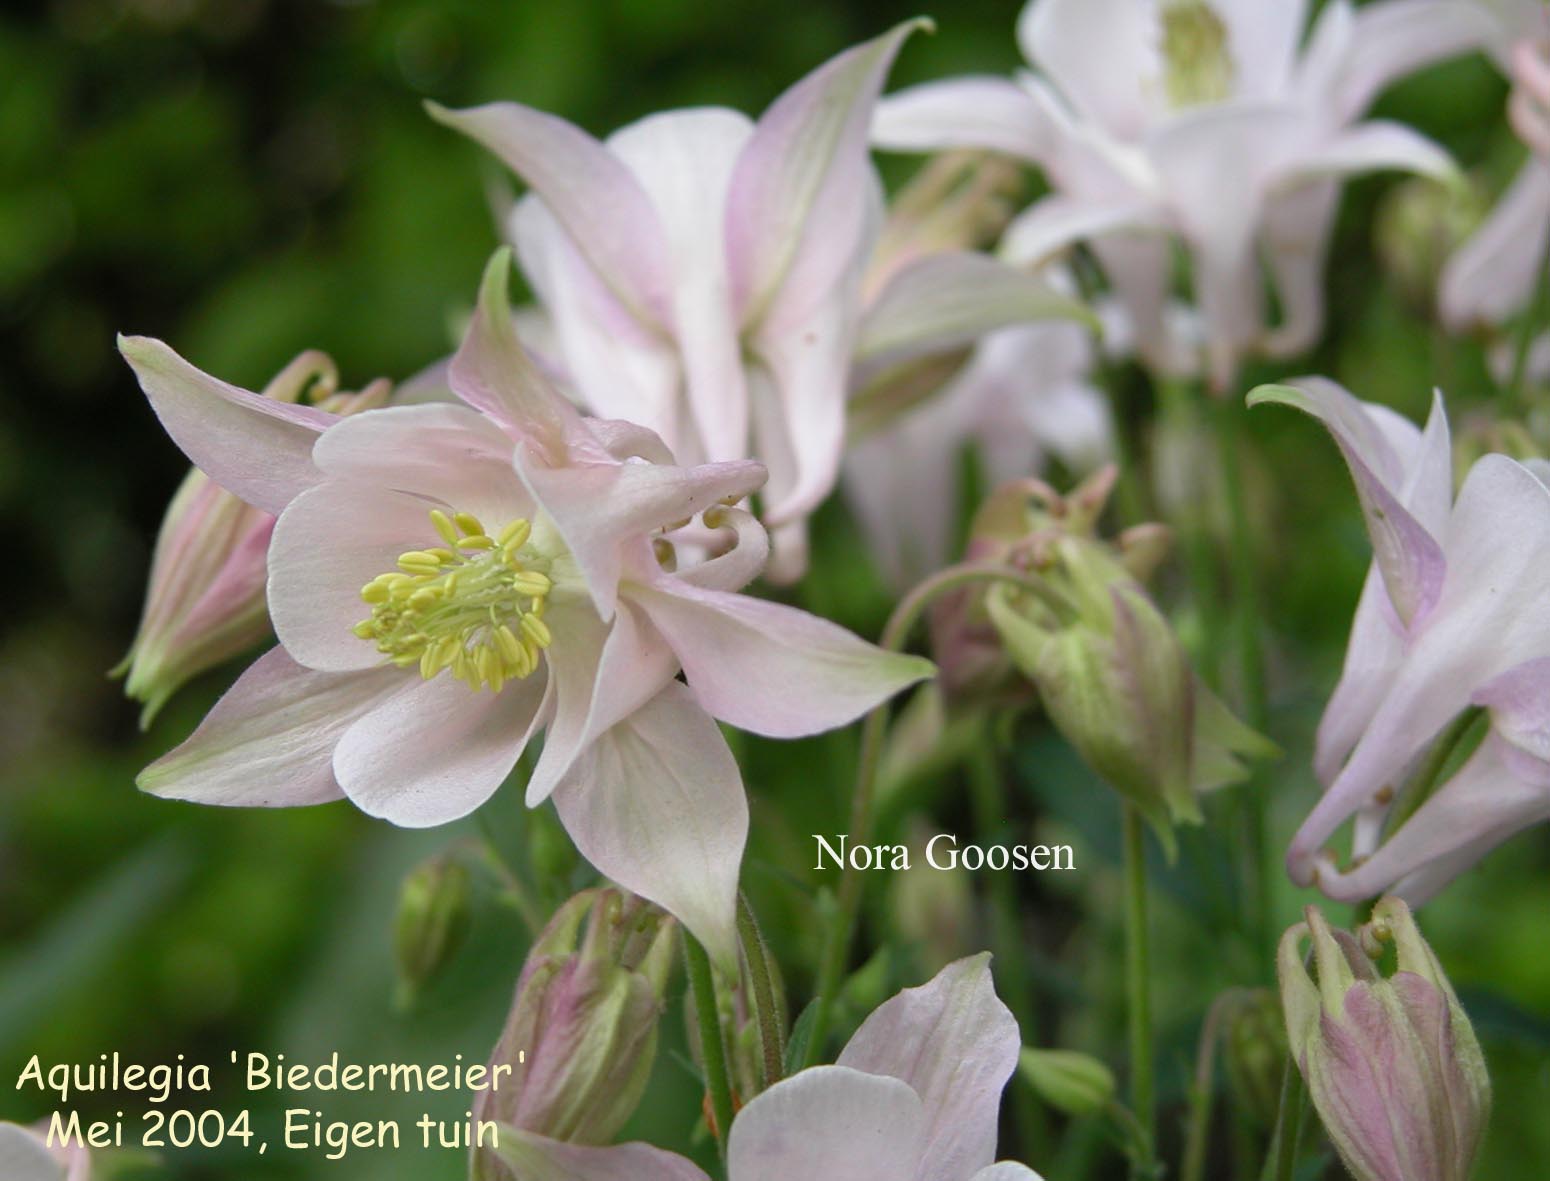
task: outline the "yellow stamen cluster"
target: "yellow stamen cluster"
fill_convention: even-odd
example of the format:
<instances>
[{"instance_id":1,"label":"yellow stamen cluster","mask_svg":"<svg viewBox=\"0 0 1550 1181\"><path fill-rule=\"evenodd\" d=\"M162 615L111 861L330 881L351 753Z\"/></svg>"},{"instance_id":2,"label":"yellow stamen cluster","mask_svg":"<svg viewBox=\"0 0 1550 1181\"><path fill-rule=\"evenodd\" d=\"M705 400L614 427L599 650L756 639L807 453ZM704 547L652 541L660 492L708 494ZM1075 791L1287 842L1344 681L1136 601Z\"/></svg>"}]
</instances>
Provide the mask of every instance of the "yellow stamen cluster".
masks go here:
<instances>
[{"instance_id":1,"label":"yellow stamen cluster","mask_svg":"<svg viewBox=\"0 0 1550 1181\"><path fill-rule=\"evenodd\" d=\"M1165 65L1165 84L1169 100L1175 108L1225 101L1232 93L1235 71L1230 52L1227 26L1207 0L1164 0L1160 16L1162 27L1162 54Z\"/></svg>"},{"instance_id":2,"label":"yellow stamen cluster","mask_svg":"<svg viewBox=\"0 0 1550 1181\"><path fill-rule=\"evenodd\" d=\"M543 616L552 581L523 552L532 530L528 520L516 519L492 536L473 514L430 511L430 521L445 545L400 554L396 570L379 575L361 589L361 599L371 607L371 616L354 627L356 636L373 642L391 662L402 667L417 666L426 680L447 669L475 690L487 687L497 693L507 681L524 678L538 668L540 653L553 639Z\"/></svg>"}]
</instances>

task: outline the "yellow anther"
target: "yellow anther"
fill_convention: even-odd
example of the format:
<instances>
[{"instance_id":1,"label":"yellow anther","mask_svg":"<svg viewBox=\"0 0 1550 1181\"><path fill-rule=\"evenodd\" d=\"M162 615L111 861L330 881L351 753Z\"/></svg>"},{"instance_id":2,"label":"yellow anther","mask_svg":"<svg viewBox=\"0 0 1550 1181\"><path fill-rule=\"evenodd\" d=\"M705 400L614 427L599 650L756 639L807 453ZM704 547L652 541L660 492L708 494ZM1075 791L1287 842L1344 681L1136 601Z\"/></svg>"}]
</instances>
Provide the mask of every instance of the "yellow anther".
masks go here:
<instances>
[{"instance_id":1,"label":"yellow anther","mask_svg":"<svg viewBox=\"0 0 1550 1181\"><path fill-rule=\"evenodd\" d=\"M693 517L687 517L661 526L661 532L672 532L689 526L692 522Z\"/></svg>"},{"instance_id":2,"label":"yellow anther","mask_svg":"<svg viewBox=\"0 0 1550 1181\"><path fill-rule=\"evenodd\" d=\"M432 510L429 515L434 527L438 533L448 545L456 545L458 538L458 531L452 519L440 510Z\"/></svg>"},{"instance_id":3,"label":"yellow anther","mask_svg":"<svg viewBox=\"0 0 1550 1181\"><path fill-rule=\"evenodd\" d=\"M725 513L723 507L715 506L702 513L702 521L707 528L714 529L720 529L725 521Z\"/></svg>"},{"instance_id":4,"label":"yellow anther","mask_svg":"<svg viewBox=\"0 0 1550 1181\"><path fill-rule=\"evenodd\" d=\"M657 538L652 541L654 555L660 567L667 572L674 572L677 567L677 559L676 550L672 543L662 538Z\"/></svg>"},{"instance_id":5,"label":"yellow anther","mask_svg":"<svg viewBox=\"0 0 1550 1181\"><path fill-rule=\"evenodd\" d=\"M395 570L376 576L360 592L372 614L351 628L354 635L374 645L393 666L416 669L427 680L447 671L476 691L486 687L498 693L507 682L531 675L539 667L541 649L553 642L550 630L540 617L553 582L544 571L528 564L536 559L522 550L532 531L526 519L508 522L493 537L472 514L429 511L435 532L453 548L409 550L398 556Z\"/></svg>"},{"instance_id":6,"label":"yellow anther","mask_svg":"<svg viewBox=\"0 0 1550 1181\"><path fill-rule=\"evenodd\" d=\"M525 613L520 620L521 630L541 649L549 647L552 642L552 634L546 623L535 615Z\"/></svg>"}]
</instances>

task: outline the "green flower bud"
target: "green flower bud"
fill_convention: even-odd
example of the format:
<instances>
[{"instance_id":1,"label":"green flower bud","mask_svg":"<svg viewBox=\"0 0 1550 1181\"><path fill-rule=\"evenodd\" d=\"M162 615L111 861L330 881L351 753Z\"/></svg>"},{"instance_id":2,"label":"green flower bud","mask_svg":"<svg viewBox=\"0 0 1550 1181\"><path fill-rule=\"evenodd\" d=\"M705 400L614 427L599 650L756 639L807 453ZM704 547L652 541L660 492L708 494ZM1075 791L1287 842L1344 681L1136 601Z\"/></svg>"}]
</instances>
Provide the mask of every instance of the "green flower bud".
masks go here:
<instances>
[{"instance_id":1,"label":"green flower bud","mask_svg":"<svg viewBox=\"0 0 1550 1181\"><path fill-rule=\"evenodd\" d=\"M1079 1117L1103 1111L1113 1100L1116 1093L1116 1080L1111 1070L1100 1059L1075 1051L1024 1047L1020 1055L1018 1068L1042 1100L1062 1113Z\"/></svg>"},{"instance_id":2,"label":"green flower bud","mask_svg":"<svg viewBox=\"0 0 1550 1181\"><path fill-rule=\"evenodd\" d=\"M1222 1047L1227 1078L1233 1105L1257 1126L1267 1129L1274 1124L1279 1105L1279 1096L1287 1049L1279 1001L1271 989L1257 989L1239 995L1225 1017Z\"/></svg>"},{"instance_id":3,"label":"green flower bud","mask_svg":"<svg viewBox=\"0 0 1550 1181\"><path fill-rule=\"evenodd\" d=\"M471 924L471 874L454 855L443 854L423 862L406 877L401 887L394 929L394 950L398 969L400 1004L409 1008L423 990L440 974L464 943Z\"/></svg>"}]
</instances>

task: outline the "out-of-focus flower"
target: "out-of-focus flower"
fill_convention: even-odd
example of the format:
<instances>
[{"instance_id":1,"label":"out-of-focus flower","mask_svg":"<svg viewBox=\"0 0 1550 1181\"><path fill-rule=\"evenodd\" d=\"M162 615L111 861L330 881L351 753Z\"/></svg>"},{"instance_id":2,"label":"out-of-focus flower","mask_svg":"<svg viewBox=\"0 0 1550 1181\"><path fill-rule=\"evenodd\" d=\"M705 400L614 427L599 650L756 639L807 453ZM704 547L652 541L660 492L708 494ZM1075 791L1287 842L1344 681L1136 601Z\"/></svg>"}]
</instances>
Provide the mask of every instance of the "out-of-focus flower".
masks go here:
<instances>
[{"instance_id":1,"label":"out-of-focus flower","mask_svg":"<svg viewBox=\"0 0 1550 1181\"><path fill-rule=\"evenodd\" d=\"M1332 898L1354 901L1391 889L1414 903L1423 901L1516 831L1550 817L1550 602L1543 593L1543 571L1550 562L1550 465L1490 454L1473 464L1455 500L1448 423L1439 393L1424 432L1388 409L1358 400L1326 379L1308 378L1286 387L1260 387L1249 403L1277 402L1306 411L1328 427L1351 470L1375 554L1352 624L1344 671L1319 724L1314 767L1326 790L1291 842L1287 871L1301 885L1316 884ZM1458 723L1475 707L1489 713L1489 733L1445 783L1435 781L1443 764L1421 765L1428 751L1443 759L1458 744ZM1344 869L1323 846L1340 826L1354 816L1352 860Z\"/></svg>"},{"instance_id":2,"label":"out-of-focus flower","mask_svg":"<svg viewBox=\"0 0 1550 1181\"><path fill-rule=\"evenodd\" d=\"M969 948L983 945L976 942L976 920L970 872L958 866L938 869L927 862L927 845L934 834L918 816L912 823L909 841L911 853L909 870L890 874L889 911L893 928L904 941L913 947L928 970L934 972L964 955Z\"/></svg>"},{"instance_id":3,"label":"out-of-focus flower","mask_svg":"<svg viewBox=\"0 0 1550 1181\"><path fill-rule=\"evenodd\" d=\"M1279 1095L1287 1048L1280 1003L1271 989L1242 990L1234 998L1223 1018L1222 1035L1223 1060L1234 1108L1268 1129L1274 1124L1279 1106Z\"/></svg>"},{"instance_id":4,"label":"out-of-focus flower","mask_svg":"<svg viewBox=\"0 0 1550 1181\"><path fill-rule=\"evenodd\" d=\"M1513 82L1508 114L1514 129L1532 153L1489 217L1449 261L1443 273L1438 294L1438 309L1445 325L1455 331L1504 324L1529 304L1546 249L1550 249L1550 67L1545 48L1550 41L1550 8L1539 0L1475 0L1481 10L1495 19L1490 47L1492 59Z\"/></svg>"},{"instance_id":5,"label":"out-of-focus flower","mask_svg":"<svg viewBox=\"0 0 1550 1181\"><path fill-rule=\"evenodd\" d=\"M599 142L569 123L519 104L499 103L460 112L432 108L436 117L488 147L532 187L510 216L509 232L549 321L542 331L554 344L542 361L581 404L596 414L638 422L659 434L686 464L758 456L770 469L760 513L772 531L771 577L789 581L806 570L806 519L837 483L853 362L900 363L909 354L965 347L984 330L1041 314L1049 295L1029 278L966 251L934 251L908 262L938 235L965 232L960 219L902 231L909 242L890 246L890 281L868 299L863 287L882 225L881 190L868 155L867 132L876 95L903 40L920 22L910 22L836 57L783 94L756 123L734 110L707 108L653 114Z\"/></svg>"},{"instance_id":6,"label":"out-of-focus flower","mask_svg":"<svg viewBox=\"0 0 1550 1181\"><path fill-rule=\"evenodd\" d=\"M659 1023L677 943L677 925L658 908L613 888L579 893L560 908L534 944L522 972L509 1016L489 1065L514 1067L510 1077L475 1097L475 1118L501 1123L501 1141L541 1146L547 1143L604 1144L611 1140L634 1112L646 1087L655 1057ZM471 1172L476 1181L529 1181L526 1174L512 1171L496 1152L485 1146L474 1151Z\"/></svg>"},{"instance_id":7,"label":"out-of-focus flower","mask_svg":"<svg viewBox=\"0 0 1550 1181\"><path fill-rule=\"evenodd\" d=\"M1013 662L1034 685L1049 718L1087 763L1145 816L1170 854L1176 848L1172 825L1201 821L1197 795L1244 778L1240 757L1263 757L1275 748L1241 724L1195 675L1176 635L1125 562L1127 548L1146 565L1156 561L1156 533L1133 534L1129 547L1099 539L1095 526L1114 476L1111 468L1095 477L1071 499L1082 508L1070 515L1051 513L1015 545L1008 565L1026 573L1033 586L1028 589L999 584L983 592L988 615Z\"/></svg>"},{"instance_id":8,"label":"out-of-focus flower","mask_svg":"<svg viewBox=\"0 0 1550 1181\"><path fill-rule=\"evenodd\" d=\"M1306 921L1291 928L1281 940L1278 965L1288 1040L1315 1106L1341 1158L1358 1181L1467 1181L1490 1109L1490 1086L1483 1056L1471 1026L1433 952L1421 936L1404 901L1387 896L1375 905L1371 922L1356 936L1330 928L1316 907L1307 907ZM1391 941L1397 953L1397 972L1385 979L1367 952ZM1303 942L1311 939L1317 980L1311 979L1303 958Z\"/></svg>"},{"instance_id":9,"label":"out-of-focus flower","mask_svg":"<svg viewBox=\"0 0 1550 1181\"><path fill-rule=\"evenodd\" d=\"M272 634L265 603L266 555L275 517L241 502L195 468L190 471L170 503L157 539L144 611L134 643L115 674L127 674L125 694L143 704L140 725L145 729L175 691L194 677L258 645ZM331 358L313 350L296 357L265 389L262 396L292 404L306 394L310 403L327 413L341 416L384 405L392 387L385 381L375 382L357 394L337 390L338 374Z\"/></svg>"},{"instance_id":10,"label":"out-of-focus flower","mask_svg":"<svg viewBox=\"0 0 1550 1181\"><path fill-rule=\"evenodd\" d=\"M8 1181L91 1181L92 1171L91 1159L86 1148L78 1144L67 1147L49 1147L46 1140L46 1129L31 1128L0 1120L0 1175Z\"/></svg>"},{"instance_id":11,"label":"out-of-focus flower","mask_svg":"<svg viewBox=\"0 0 1550 1181\"><path fill-rule=\"evenodd\" d=\"M1426 314L1435 303L1440 275L1460 244L1482 223L1486 212L1486 200L1480 186L1469 179L1459 184L1442 184L1428 177L1411 177L1394 185L1385 197L1376 220L1374 237L1379 259L1401 296L1418 311Z\"/></svg>"},{"instance_id":12,"label":"out-of-focus flower","mask_svg":"<svg viewBox=\"0 0 1550 1181\"><path fill-rule=\"evenodd\" d=\"M403 1004L411 1005L421 991L446 967L466 939L471 923L471 874L455 852L436 855L414 868L402 883L394 927L394 947Z\"/></svg>"},{"instance_id":13,"label":"out-of-focus flower","mask_svg":"<svg viewBox=\"0 0 1550 1181\"><path fill-rule=\"evenodd\" d=\"M1020 1046L1015 1020L994 993L986 955L952 963L924 987L906 990L876 1009L851 1040L835 1065L805 1069L762 1092L736 1115L727 1141L729 1181L789 1181L793 1178L830 1177L854 1181L1038 1181L1037 1174L1017 1163L993 1164L1001 1093L1016 1065ZM525 1181L706 1181L706 1173L683 1158L637 1143L601 1149L549 1143L536 1150L519 1141L509 1153L503 1138L501 1153Z\"/></svg>"},{"instance_id":14,"label":"out-of-focus flower","mask_svg":"<svg viewBox=\"0 0 1550 1181\"><path fill-rule=\"evenodd\" d=\"M1088 241L1137 325L1142 357L1159 369L1169 362L1165 318L1172 267L1170 236L1181 239L1191 255L1214 385L1226 387L1244 353L1295 354L1317 340L1323 321L1322 268L1343 176L1390 167L1447 177L1452 167L1441 149L1400 124L1357 119L1388 82L1429 62L1490 41L1494 22L1465 0L1392 0L1358 9L1343 0L1325 6L1305 42L1305 0L1269 4L1248 0L1030 0L1017 25L1019 45L1039 72L1010 80L979 76L917 86L880 102L872 138L881 147L911 151L970 146L1000 151L1041 165L1055 190L1012 223L1002 249L1014 263L1039 263L1077 241ZM1282 310L1282 323L1267 331L1259 252L1264 251Z\"/></svg>"},{"instance_id":15,"label":"out-of-focus flower","mask_svg":"<svg viewBox=\"0 0 1550 1181\"><path fill-rule=\"evenodd\" d=\"M1113 1073L1102 1061L1084 1053L1068 1050L1023 1048L1019 1061L1020 1071L1043 1100L1065 1114L1079 1117L1102 1112L1114 1099L1117 1087Z\"/></svg>"},{"instance_id":16,"label":"out-of-focus flower","mask_svg":"<svg viewBox=\"0 0 1550 1181\"><path fill-rule=\"evenodd\" d=\"M336 421L317 410L251 395L200 373L159 342L127 338L121 346L169 433L211 478L278 520L270 553L269 607L281 645L255 663L183 745L142 772L141 787L160 795L215 804L296 805L347 797L367 812L406 826L438 825L467 814L493 795L538 730L546 737L526 790L530 807L550 798L579 849L607 877L671 910L727 966L735 964L734 897L748 814L738 769L716 720L773 736L795 736L844 724L932 670L921 659L884 653L836 626L797 610L734 593L758 574L768 550L763 527L734 503L761 485L764 469L749 460L680 468L657 436L632 424L584 418L540 377L518 344L508 304L509 259L502 250L488 268L472 326L448 373L462 404L388 408ZM716 556L676 571L675 539L687 533Z\"/></svg>"}]
</instances>

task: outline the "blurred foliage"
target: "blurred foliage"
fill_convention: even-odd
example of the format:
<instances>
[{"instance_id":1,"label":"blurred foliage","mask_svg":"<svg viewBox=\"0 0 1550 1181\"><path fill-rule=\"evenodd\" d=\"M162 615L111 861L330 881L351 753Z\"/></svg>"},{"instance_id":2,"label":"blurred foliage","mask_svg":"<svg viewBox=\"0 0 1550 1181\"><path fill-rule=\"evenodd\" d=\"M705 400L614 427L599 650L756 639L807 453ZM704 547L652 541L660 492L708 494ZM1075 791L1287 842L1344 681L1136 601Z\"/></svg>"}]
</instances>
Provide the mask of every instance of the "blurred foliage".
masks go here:
<instances>
[{"instance_id":1,"label":"blurred foliage","mask_svg":"<svg viewBox=\"0 0 1550 1181\"><path fill-rule=\"evenodd\" d=\"M0 15L0 535L10 564L0 648L0 1077L6 1117L35 1119L51 1105L10 1085L28 1055L79 1063L116 1049L133 1061L209 1061L221 1085L211 1103L273 1130L285 1105L309 1102L333 1119L462 1115L464 1096L241 1096L227 1055L253 1049L313 1062L335 1050L364 1061L482 1059L495 1038L528 937L494 873L480 878L471 938L411 1011L394 1008L391 921L400 878L416 863L481 829L415 833L386 828L341 805L296 812L226 812L154 801L133 790L134 772L187 733L230 676L215 673L178 698L145 736L106 675L132 637L154 526L184 467L112 349L115 331L160 335L204 368L254 388L306 346L330 351L350 387L383 373L404 378L445 353L494 236L485 193L495 173L476 149L422 115L424 97L456 105L509 97L560 112L598 134L661 107L720 102L754 112L829 54L915 12L907 3L452 0L53 0ZM1369 549L1339 457L1315 425L1269 409L1248 416L1250 495L1260 526L1274 682L1272 732L1288 753L1250 789L1271 792L1278 837L1287 835L1316 792L1308 766L1312 727L1336 673ZM1014 886L1039 1001L1019 1006L1027 1040L1122 1058L1115 802L1034 719L996 732L1009 784L1004 823L1020 835L1077 846L1077 872L1020 879ZM1543 831L1519 839L1426 910L1422 920L1479 1022L1500 1097L1481 1178L1519 1178L1523 1161L1549 1158L1550 987L1543 932L1550 905L1550 842ZM1377 268L1371 222L1392 180L1377 177L1349 189L1329 272L1330 338L1295 370L1331 372L1359 394L1418 416L1439 382L1459 413L1494 397L1477 344L1444 340ZM805 999L832 878L811 871L811 833L842 831L854 735L780 744L734 735L751 793L755 828L745 879L798 1002ZM1267 948L1236 928L1224 797L1174 868L1155 867L1164 1098L1178 1109L1201 1014L1218 989L1269 981ZM1500 122L1505 87L1480 60L1439 67L1390 91L1379 108L1441 138L1496 193L1520 155ZM459 1178L460 1153L356 1153L333 1165L313 1155L227 1151L175 1153L157 1176ZM906 50L893 82L1013 69L1012 4L957 0ZM832 504L819 519L814 573L795 594L807 606L875 636L889 604L844 513ZM530 817L510 790L485 811L484 829L546 907L587 878L544 812ZM692 1143L700 1099L673 1003L656 1080L628 1133L681 1149ZM870 947L889 946L852 989L851 1024L865 1003L924 977L932 951L888 936L889 908L880 882L870 901ZM920 785L888 812L902 841L913 825L971 831L966 769ZM1035 1122L1009 1116L1004 1148L1058 1178L1092 1159L1116 1168L1094 1129L1076 1122L1060 1158L1032 1155ZM1150 396L1129 373L1117 390L1128 424L1143 433ZM1307 898L1278 877L1277 924L1290 923ZM1211 632L1182 602L1180 578L1164 591L1197 639ZM961 933L965 953L991 939L989 921ZM1026 1112L1031 1096L1015 1081L1007 1111ZM105 1096L84 1097L83 1112L110 1115Z\"/></svg>"}]
</instances>

